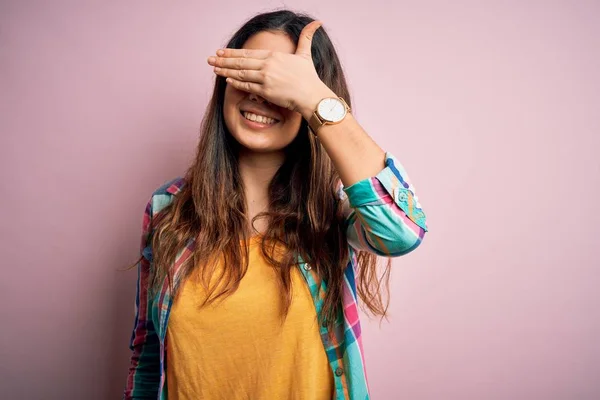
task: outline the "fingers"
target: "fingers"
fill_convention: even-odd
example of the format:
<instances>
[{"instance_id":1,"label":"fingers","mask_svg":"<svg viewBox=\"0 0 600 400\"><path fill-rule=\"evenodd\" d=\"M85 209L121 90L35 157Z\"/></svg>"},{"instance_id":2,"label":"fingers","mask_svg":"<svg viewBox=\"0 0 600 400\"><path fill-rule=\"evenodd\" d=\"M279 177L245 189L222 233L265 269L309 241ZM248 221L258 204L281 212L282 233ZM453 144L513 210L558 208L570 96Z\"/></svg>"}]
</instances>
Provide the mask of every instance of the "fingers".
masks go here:
<instances>
[{"instance_id":1,"label":"fingers","mask_svg":"<svg viewBox=\"0 0 600 400\"><path fill-rule=\"evenodd\" d=\"M260 71L252 70L241 70L215 67L214 72L221 76L235 79L235 80L248 82L263 83L264 81L264 73Z\"/></svg>"},{"instance_id":2,"label":"fingers","mask_svg":"<svg viewBox=\"0 0 600 400\"><path fill-rule=\"evenodd\" d=\"M232 58L245 58L260 59L264 59L268 58L271 54L271 50L257 49L237 49L225 48L217 51L217 56L221 57Z\"/></svg>"},{"instance_id":3,"label":"fingers","mask_svg":"<svg viewBox=\"0 0 600 400\"><path fill-rule=\"evenodd\" d=\"M315 20L306 25L301 32L300 35L297 48L295 54L300 55L307 58L311 58L311 53L312 39L317 29L322 25L322 21Z\"/></svg>"},{"instance_id":4,"label":"fingers","mask_svg":"<svg viewBox=\"0 0 600 400\"><path fill-rule=\"evenodd\" d=\"M263 59L246 58L238 57L226 58L228 57L218 57L212 56L207 59L208 63L213 66L218 67L234 69L243 70L241 69L254 70L260 70L264 66L265 62Z\"/></svg>"},{"instance_id":5,"label":"fingers","mask_svg":"<svg viewBox=\"0 0 600 400\"><path fill-rule=\"evenodd\" d=\"M209 64L215 66L214 72L221 76L234 78L239 81L262 83L264 80L264 73L260 71L264 65L265 61L261 59L234 57L229 58L225 57L216 57L212 56L207 59Z\"/></svg>"},{"instance_id":6,"label":"fingers","mask_svg":"<svg viewBox=\"0 0 600 400\"><path fill-rule=\"evenodd\" d=\"M245 91L250 93L254 93L256 94L261 95L262 91L262 87L260 84L251 82L246 82L234 79L235 78L227 78L227 83L231 85L235 88L239 90Z\"/></svg>"}]
</instances>

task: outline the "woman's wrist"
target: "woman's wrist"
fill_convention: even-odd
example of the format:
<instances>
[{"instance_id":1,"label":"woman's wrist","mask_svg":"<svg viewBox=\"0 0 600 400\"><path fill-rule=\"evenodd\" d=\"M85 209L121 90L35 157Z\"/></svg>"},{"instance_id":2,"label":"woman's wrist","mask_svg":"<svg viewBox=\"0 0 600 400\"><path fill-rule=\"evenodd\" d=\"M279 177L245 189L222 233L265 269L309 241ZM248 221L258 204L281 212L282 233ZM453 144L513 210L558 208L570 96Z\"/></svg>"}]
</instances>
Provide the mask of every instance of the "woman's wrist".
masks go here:
<instances>
[{"instance_id":1,"label":"woman's wrist","mask_svg":"<svg viewBox=\"0 0 600 400\"><path fill-rule=\"evenodd\" d=\"M306 99L299 105L298 109L301 114L305 120L309 121L312 115L316 109L319 103L323 98L330 97L338 97L328 86L321 82L321 84L315 86L315 89L310 90L308 95Z\"/></svg>"}]
</instances>

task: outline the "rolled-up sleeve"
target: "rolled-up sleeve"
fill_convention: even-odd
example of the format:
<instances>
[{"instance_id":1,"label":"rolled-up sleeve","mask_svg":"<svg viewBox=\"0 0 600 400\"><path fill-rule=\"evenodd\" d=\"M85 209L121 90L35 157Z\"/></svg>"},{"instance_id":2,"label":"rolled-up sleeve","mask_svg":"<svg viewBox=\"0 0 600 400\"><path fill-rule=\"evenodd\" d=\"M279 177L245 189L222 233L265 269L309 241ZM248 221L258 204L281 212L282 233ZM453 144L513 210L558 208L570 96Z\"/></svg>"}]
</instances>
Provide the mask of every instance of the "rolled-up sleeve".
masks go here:
<instances>
[{"instance_id":1,"label":"rolled-up sleeve","mask_svg":"<svg viewBox=\"0 0 600 400\"><path fill-rule=\"evenodd\" d=\"M340 185L338 192L341 200L345 202L348 241L351 246L358 250L365 250L382 256L395 257L408 253L416 248L422 241L425 234L428 230L425 213L422 209L409 178L400 162L390 152L385 153L385 167L373 177L366 178L347 187Z\"/></svg>"}]
</instances>

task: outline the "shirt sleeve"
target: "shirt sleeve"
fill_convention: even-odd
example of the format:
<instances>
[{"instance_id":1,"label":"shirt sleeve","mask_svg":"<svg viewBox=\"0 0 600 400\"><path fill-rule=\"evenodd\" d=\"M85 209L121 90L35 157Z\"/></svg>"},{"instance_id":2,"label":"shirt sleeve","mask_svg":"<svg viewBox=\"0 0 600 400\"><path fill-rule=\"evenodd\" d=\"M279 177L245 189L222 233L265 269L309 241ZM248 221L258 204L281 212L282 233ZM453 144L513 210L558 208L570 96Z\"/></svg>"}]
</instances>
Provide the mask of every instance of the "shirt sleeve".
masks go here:
<instances>
[{"instance_id":1,"label":"shirt sleeve","mask_svg":"<svg viewBox=\"0 0 600 400\"><path fill-rule=\"evenodd\" d=\"M150 273L150 265L152 260L151 241L151 225L153 210L151 198L146 207L143 219L141 246L142 257L138 265L137 288L135 302L135 319L129 347L132 352L127 380L123 396L124 400L137 399L157 399L160 380L160 342L151 318L152 302L149 296L148 286Z\"/></svg>"},{"instance_id":2,"label":"shirt sleeve","mask_svg":"<svg viewBox=\"0 0 600 400\"><path fill-rule=\"evenodd\" d=\"M402 165L391 153L385 152L385 167L373 177L365 178L345 188L340 182L338 194L343 203L346 217L348 242L353 248L374 253L381 256L395 257L406 254L418 247L428 229L425 215L407 175Z\"/></svg>"}]
</instances>

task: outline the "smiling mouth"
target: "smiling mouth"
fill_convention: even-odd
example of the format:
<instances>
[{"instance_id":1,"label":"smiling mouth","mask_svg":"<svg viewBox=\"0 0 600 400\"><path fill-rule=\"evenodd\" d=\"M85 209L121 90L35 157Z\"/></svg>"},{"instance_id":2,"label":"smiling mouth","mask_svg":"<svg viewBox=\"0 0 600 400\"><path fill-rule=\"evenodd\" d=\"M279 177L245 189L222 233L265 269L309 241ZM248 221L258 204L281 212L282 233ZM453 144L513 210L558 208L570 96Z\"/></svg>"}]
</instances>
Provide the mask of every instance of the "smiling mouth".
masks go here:
<instances>
[{"instance_id":1,"label":"smiling mouth","mask_svg":"<svg viewBox=\"0 0 600 400\"><path fill-rule=\"evenodd\" d=\"M281 121L276 119L264 116L241 110L240 111L240 115L241 113L242 117L249 121L261 124L268 125L274 125Z\"/></svg>"}]
</instances>

